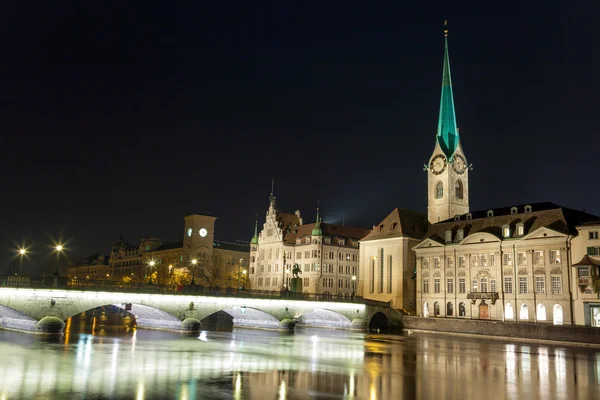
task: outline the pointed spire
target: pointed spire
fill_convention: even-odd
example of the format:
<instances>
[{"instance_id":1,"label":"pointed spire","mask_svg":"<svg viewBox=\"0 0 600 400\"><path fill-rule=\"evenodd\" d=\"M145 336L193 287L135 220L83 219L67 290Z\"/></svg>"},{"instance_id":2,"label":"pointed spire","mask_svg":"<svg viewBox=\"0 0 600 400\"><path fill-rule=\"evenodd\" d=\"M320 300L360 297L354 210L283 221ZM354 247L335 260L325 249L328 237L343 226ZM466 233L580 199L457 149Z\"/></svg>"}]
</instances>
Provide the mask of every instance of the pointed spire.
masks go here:
<instances>
[{"instance_id":1,"label":"pointed spire","mask_svg":"<svg viewBox=\"0 0 600 400\"><path fill-rule=\"evenodd\" d=\"M321 236L323 235L322 230L320 226L321 225L321 221L319 216L319 212L318 201L317 203L317 213L315 226L311 234L313 236Z\"/></svg>"},{"instance_id":2,"label":"pointed spire","mask_svg":"<svg viewBox=\"0 0 600 400\"><path fill-rule=\"evenodd\" d=\"M274 179L272 179L272 183L271 192L269 197L270 205L271 207L275 208L276 203L276 199L274 195Z\"/></svg>"},{"instance_id":3,"label":"pointed spire","mask_svg":"<svg viewBox=\"0 0 600 400\"><path fill-rule=\"evenodd\" d=\"M251 240L251 244L258 244L257 224L257 217L258 219L257 215L255 221L255 226L254 235L252 239Z\"/></svg>"},{"instance_id":4,"label":"pointed spire","mask_svg":"<svg viewBox=\"0 0 600 400\"><path fill-rule=\"evenodd\" d=\"M447 21L444 21L444 27L445 47L444 54L443 73L441 97L437 134L437 139L442 149L447 157L451 158L455 151L459 141L459 135L457 127L453 96L448 46L448 34Z\"/></svg>"}]
</instances>

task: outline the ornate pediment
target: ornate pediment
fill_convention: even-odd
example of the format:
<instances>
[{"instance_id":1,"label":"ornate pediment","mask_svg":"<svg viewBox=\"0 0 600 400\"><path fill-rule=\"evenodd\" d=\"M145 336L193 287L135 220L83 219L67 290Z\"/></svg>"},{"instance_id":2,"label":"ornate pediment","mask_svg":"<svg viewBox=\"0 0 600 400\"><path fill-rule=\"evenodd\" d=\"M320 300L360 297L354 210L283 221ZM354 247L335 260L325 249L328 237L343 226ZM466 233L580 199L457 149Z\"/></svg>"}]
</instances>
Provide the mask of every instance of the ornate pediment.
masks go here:
<instances>
[{"instance_id":1,"label":"ornate pediment","mask_svg":"<svg viewBox=\"0 0 600 400\"><path fill-rule=\"evenodd\" d=\"M535 269L534 272L535 275L545 275L545 270L541 268L537 268L539 269Z\"/></svg>"},{"instance_id":2,"label":"ornate pediment","mask_svg":"<svg viewBox=\"0 0 600 400\"><path fill-rule=\"evenodd\" d=\"M456 274L460 277L462 277L466 276L466 275L465 271L460 271Z\"/></svg>"},{"instance_id":3,"label":"ornate pediment","mask_svg":"<svg viewBox=\"0 0 600 400\"><path fill-rule=\"evenodd\" d=\"M555 268L550 271L550 274L558 275L562 274L562 272L560 268Z\"/></svg>"},{"instance_id":4,"label":"ornate pediment","mask_svg":"<svg viewBox=\"0 0 600 400\"><path fill-rule=\"evenodd\" d=\"M454 276L454 272L452 271L447 271L446 274L447 277L452 277Z\"/></svg>"},{"instance_id":5,"label":"ornate pediment","mask_svg":"<svg viewBox=\"0 0 600 400\"><path fill-rule=\"evenodd\" d=\"M519 269L518 271L518 275L526 275L528 274L526 269Z\"/></svg>"},{"instance_id":6,"label":"ornate pediment","mask_svg":"<svg viewBox=\"0 0 600 400\"><path fill-rule=\"evenodd\" d=\"M514 275L513 274L513 270L510 268L505 268L503 272L503 275L508 276Z\"/></svg>"},{"instance_id":7,"label":"ornate pediment","mask_svg":"<svg viewBox=\"0 0 600 400\"><path fill-rule=\"evenodd\" d=\"M478 278L492 278L492 276L489 271L490 270L482 270L478 272L476 276Z\"/></svg>"},{"instance_id":8,"label":"ornate pediment","mask_svg":"<svg viewBox=\"0 0 600 400\"><path fill-rule=\"evenodd\" d=\"M430 272L424 272L422 275L423 278L428 278L430 276L429 273Z\"/></svg>"},{"instance_id":9,"label":"ornate pediment","mask_svg":"<svg viewBox=\"0 0 600 400\"><path fill-rule=\"evenodd\" d=\"M433 277L440 277L440 272L435 272L433 275Z\"/></svg>"},{"instance_id":10,"label":"ornate pediment","mask_svg":"<svg viewBox=\"0 0 600 400\"><path fill-rule=\"evenodd\" d=\"M560 237L565 237L569 236L565 234L550 228L545 227L541 227L532 232L529 233L523 237L523 240L534 239L548 238L555 237L553 238Z\"/></svg>"}]
</instances>

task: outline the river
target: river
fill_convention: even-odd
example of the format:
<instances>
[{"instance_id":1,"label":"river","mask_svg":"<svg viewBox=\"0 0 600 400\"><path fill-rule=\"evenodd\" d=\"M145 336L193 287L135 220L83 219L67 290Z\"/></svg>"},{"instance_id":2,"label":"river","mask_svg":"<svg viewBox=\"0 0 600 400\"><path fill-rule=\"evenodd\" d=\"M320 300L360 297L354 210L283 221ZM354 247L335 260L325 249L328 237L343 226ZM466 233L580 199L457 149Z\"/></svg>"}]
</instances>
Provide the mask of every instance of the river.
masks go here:
<instances>
[{"instance_id":1,"label":"river","mask_svg":"<svg viewBox=\"0 0 600 400\"><path fill-rule=\"evenodd\" d=\"M44 337L0 330L0 400L19 399L350 399L600 399L600 349L552 344L530 343L416 332L404 335L376 334L320 329L297 329L295 334L224 327L191 336L161 331L137 330L125 322L116 327L95 318L91 321L68 321L64 336Z\"/></svg>"}]
</instances>

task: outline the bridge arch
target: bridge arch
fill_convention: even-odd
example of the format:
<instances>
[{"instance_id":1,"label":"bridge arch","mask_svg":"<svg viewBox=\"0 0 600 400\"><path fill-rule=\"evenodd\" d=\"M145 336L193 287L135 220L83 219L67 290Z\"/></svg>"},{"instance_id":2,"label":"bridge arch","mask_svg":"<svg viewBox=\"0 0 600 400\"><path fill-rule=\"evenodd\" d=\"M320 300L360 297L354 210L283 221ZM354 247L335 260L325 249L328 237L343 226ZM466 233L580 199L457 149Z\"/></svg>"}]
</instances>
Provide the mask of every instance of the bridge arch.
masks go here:
<instances>
[{"instance_id":1,"label":"bridge arch","mask_svg":"<svg viewBox=\"0 0 600 400\"><path fill-rule=\"evenodd\" d=\"M371 318L368 325L369 331L375 331L379 330L383 331L388 329L389 325L389 319L387 315L380 311L374 314Z\"/></svg>"},{"instance_id":2,"label":"bridge arch","mask_svg":"<svg viewBox=\"0 0 600 400\"><path fill-rule=\"evenodd\" d=\"M354 327L352 321L347 317L342 314L332 310L315 308L316 309L304 313L298 317L297 322L299 325L315 327L324 327L333 328L350 329Z\"/></svg>"},{"instance_id":3,"label":"bridge arch","mask_svg":"<svg viewBox=\"0 0 600 400\"><path fill-rule=\"evenodd\" d=\"M212 310L209 312L199 313L196 318L202 321L219 312L223 312L229 315L233 320L233 326L236 327L270 329L280 329L280 321L269 313L255 308L241 306L239 307L228 307L216 310Z\"/></svg>"}]
</instances>

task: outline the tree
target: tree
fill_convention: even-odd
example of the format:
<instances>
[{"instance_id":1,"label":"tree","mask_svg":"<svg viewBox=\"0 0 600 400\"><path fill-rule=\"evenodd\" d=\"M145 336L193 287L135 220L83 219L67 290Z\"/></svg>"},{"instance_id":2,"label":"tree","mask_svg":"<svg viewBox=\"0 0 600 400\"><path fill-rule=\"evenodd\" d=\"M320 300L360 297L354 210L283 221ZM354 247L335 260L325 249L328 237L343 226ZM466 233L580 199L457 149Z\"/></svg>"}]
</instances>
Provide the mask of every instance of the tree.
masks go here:
<instances>
[{"instance_id":1,"label":"tree","mask_svg":"<svg viewBox=\"0 0 600 400\"><path fill-rule=\"evenodd\" d=\"M211 291L214 285L215 287L215 283L219 277L220 268L218 264L214 263L208 263L201 266L200 271L200 277L202 281L208 285Z\"/></svg>"}]
</instances>

